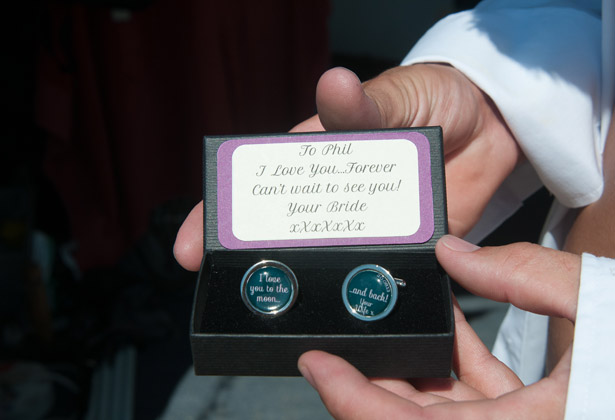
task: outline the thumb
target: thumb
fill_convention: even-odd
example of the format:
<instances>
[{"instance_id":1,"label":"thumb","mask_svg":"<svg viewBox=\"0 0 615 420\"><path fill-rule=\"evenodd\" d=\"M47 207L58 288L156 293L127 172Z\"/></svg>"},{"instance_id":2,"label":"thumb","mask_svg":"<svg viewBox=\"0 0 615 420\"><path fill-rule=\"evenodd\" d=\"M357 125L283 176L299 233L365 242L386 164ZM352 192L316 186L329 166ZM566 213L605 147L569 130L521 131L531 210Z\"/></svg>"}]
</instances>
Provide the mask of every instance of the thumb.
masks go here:
<instances>
[{"instance_id":1,"label":"thumb","mask_svg":"<svg viewBox=\"0 0 615 420\"><path fill-rule=\"evenodd\" d=\"M344 68L338 67L327 71L321 77L316 88L316 102L321 124L328 130L341 130L370 129L384 128L381 121L380 112L377 105L366 93L361 82L354 72Z\"/></svg>"},{"instance_id":2,"label":"thumb","mask_svg":"<svg viewBox=\"0 0 615 420\"><path fill-rule=\"evenodd\" d=\"M423 64L408 66L400 66L392 68L363 84L352 71L340 67L331 69L322 75L316 88L316 102L320 121L326 130L374 129L434 125L441 125L445 131L454 130L455 137L466 138L475 130L476 116L459 120L461 108L476 110L477 98L483 98L482 93L462 74L454 68L438 64ZM450 144L449 149L454 150L458 145Z\"/></svg>"},{"instance_id":3,"label":"thumb","mask_svg":"<svg viewBox=\"0 0 615 420\"><path fill-rule=\"evenodd\" d=\"M517 243L504 246L480 248L451 235L445 235L436 244L436 257L447 273L463 287L477 295L498 301L511 303L519 308L539 314L563 317L574 322L576 316L581 260L579 255L554 250L528 243Z\"/></svg>"}]
</instances>

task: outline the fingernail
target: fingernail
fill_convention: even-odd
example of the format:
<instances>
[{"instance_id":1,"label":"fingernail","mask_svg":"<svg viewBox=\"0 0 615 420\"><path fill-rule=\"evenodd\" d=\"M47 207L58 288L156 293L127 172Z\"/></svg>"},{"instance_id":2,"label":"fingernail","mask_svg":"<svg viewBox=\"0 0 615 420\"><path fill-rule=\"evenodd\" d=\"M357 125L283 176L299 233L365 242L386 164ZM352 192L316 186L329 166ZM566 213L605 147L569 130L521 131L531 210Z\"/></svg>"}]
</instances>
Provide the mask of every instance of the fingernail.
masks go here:
<instances>
[{"instance_id":1,"label":"fingernail","mask_svg":"<svg viewBox=\"0 0 615 420\"><path fill-rule=\"evenodd\" d=\"M452 235L444 235L440 240L446 247L454 251L461 252L472 252L480 249L480 247L457 237Z\"/></svg>"},{"instance_id":2,"label":"fingernail","mask_svg":"<svg viewBox=\"0 0 615 420\"><path fill-rule=\"evenodd\" d=\"M315 387L314 380L310 371L307 366L306 367L303 363L299 362L298 364L298 368L303 377L305 378L312 387Z\"/></svg>"}]
</instances>

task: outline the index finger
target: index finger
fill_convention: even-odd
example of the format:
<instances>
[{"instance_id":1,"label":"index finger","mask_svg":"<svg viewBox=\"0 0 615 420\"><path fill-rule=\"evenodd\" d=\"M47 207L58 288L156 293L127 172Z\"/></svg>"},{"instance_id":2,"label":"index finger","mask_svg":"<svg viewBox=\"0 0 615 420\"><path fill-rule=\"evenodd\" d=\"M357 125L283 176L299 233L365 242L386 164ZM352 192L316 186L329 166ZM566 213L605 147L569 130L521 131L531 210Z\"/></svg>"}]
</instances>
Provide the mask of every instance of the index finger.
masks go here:
<instances>
[{"instance_id":1,"label":"index finger","mask_svg":"<svg viewBox=\"0 0 615 420\"><path fill-rule=\"evenodd\" d=\"M479 248L451 235L445 235L436 244L436 255L440 263L452 278L469 291L480 296L502 302L509 302L521 309L540 314L561 317L574 321L576 315L581 263L581 259L579 255L554 250L528 243L520 243L497 247Z\"/></svg>"}]
</instances>

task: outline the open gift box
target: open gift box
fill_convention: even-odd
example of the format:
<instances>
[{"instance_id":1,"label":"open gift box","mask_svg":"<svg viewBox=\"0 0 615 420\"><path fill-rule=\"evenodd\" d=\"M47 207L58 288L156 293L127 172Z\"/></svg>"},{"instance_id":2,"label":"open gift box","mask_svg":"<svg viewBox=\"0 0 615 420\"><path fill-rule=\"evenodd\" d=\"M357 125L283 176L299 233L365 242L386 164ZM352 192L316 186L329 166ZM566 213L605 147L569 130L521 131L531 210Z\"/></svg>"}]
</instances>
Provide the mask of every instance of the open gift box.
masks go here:
<instances>
[{"instance_id":1,"label":"open gift box","mask_svg":"<svg viewBox=\"0 0 615 420\"><path fill-rule=\"evenodd\" d=\"M196 375L222 375L298 376L297 361L302 353L316 348L345 358L367 376L375 377L445 377L450 375L454 333L454 322L449 278L435 258L435 242L448 231L441 128L434 127L391 130L211 137L204 140L204 256L195 294L191 325L191 344Z\"/></svg>"}]
</instances>

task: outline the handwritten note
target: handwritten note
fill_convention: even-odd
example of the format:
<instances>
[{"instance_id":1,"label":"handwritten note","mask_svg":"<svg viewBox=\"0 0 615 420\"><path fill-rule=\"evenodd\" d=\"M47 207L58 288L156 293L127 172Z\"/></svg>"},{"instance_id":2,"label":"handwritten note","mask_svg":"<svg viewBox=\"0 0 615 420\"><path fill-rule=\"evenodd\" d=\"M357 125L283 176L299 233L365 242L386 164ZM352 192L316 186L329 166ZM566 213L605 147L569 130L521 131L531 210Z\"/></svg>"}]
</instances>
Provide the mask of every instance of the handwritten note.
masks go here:
<instances>
[{"instance_id":1,"label":"handwritten note","mask_svg":"<svg viewBox=\"0 0 615 420\"><path fill-rule=\"evenodd\" d=\"M409 236L418 231L421 221L418 157L416 144L406 139L387 139L383 140L298 142L280 143L242 144L233 151L231 161L232 235L241 241L274 241L343 238L373 238Z\"/></svg>"}]
</instances>

